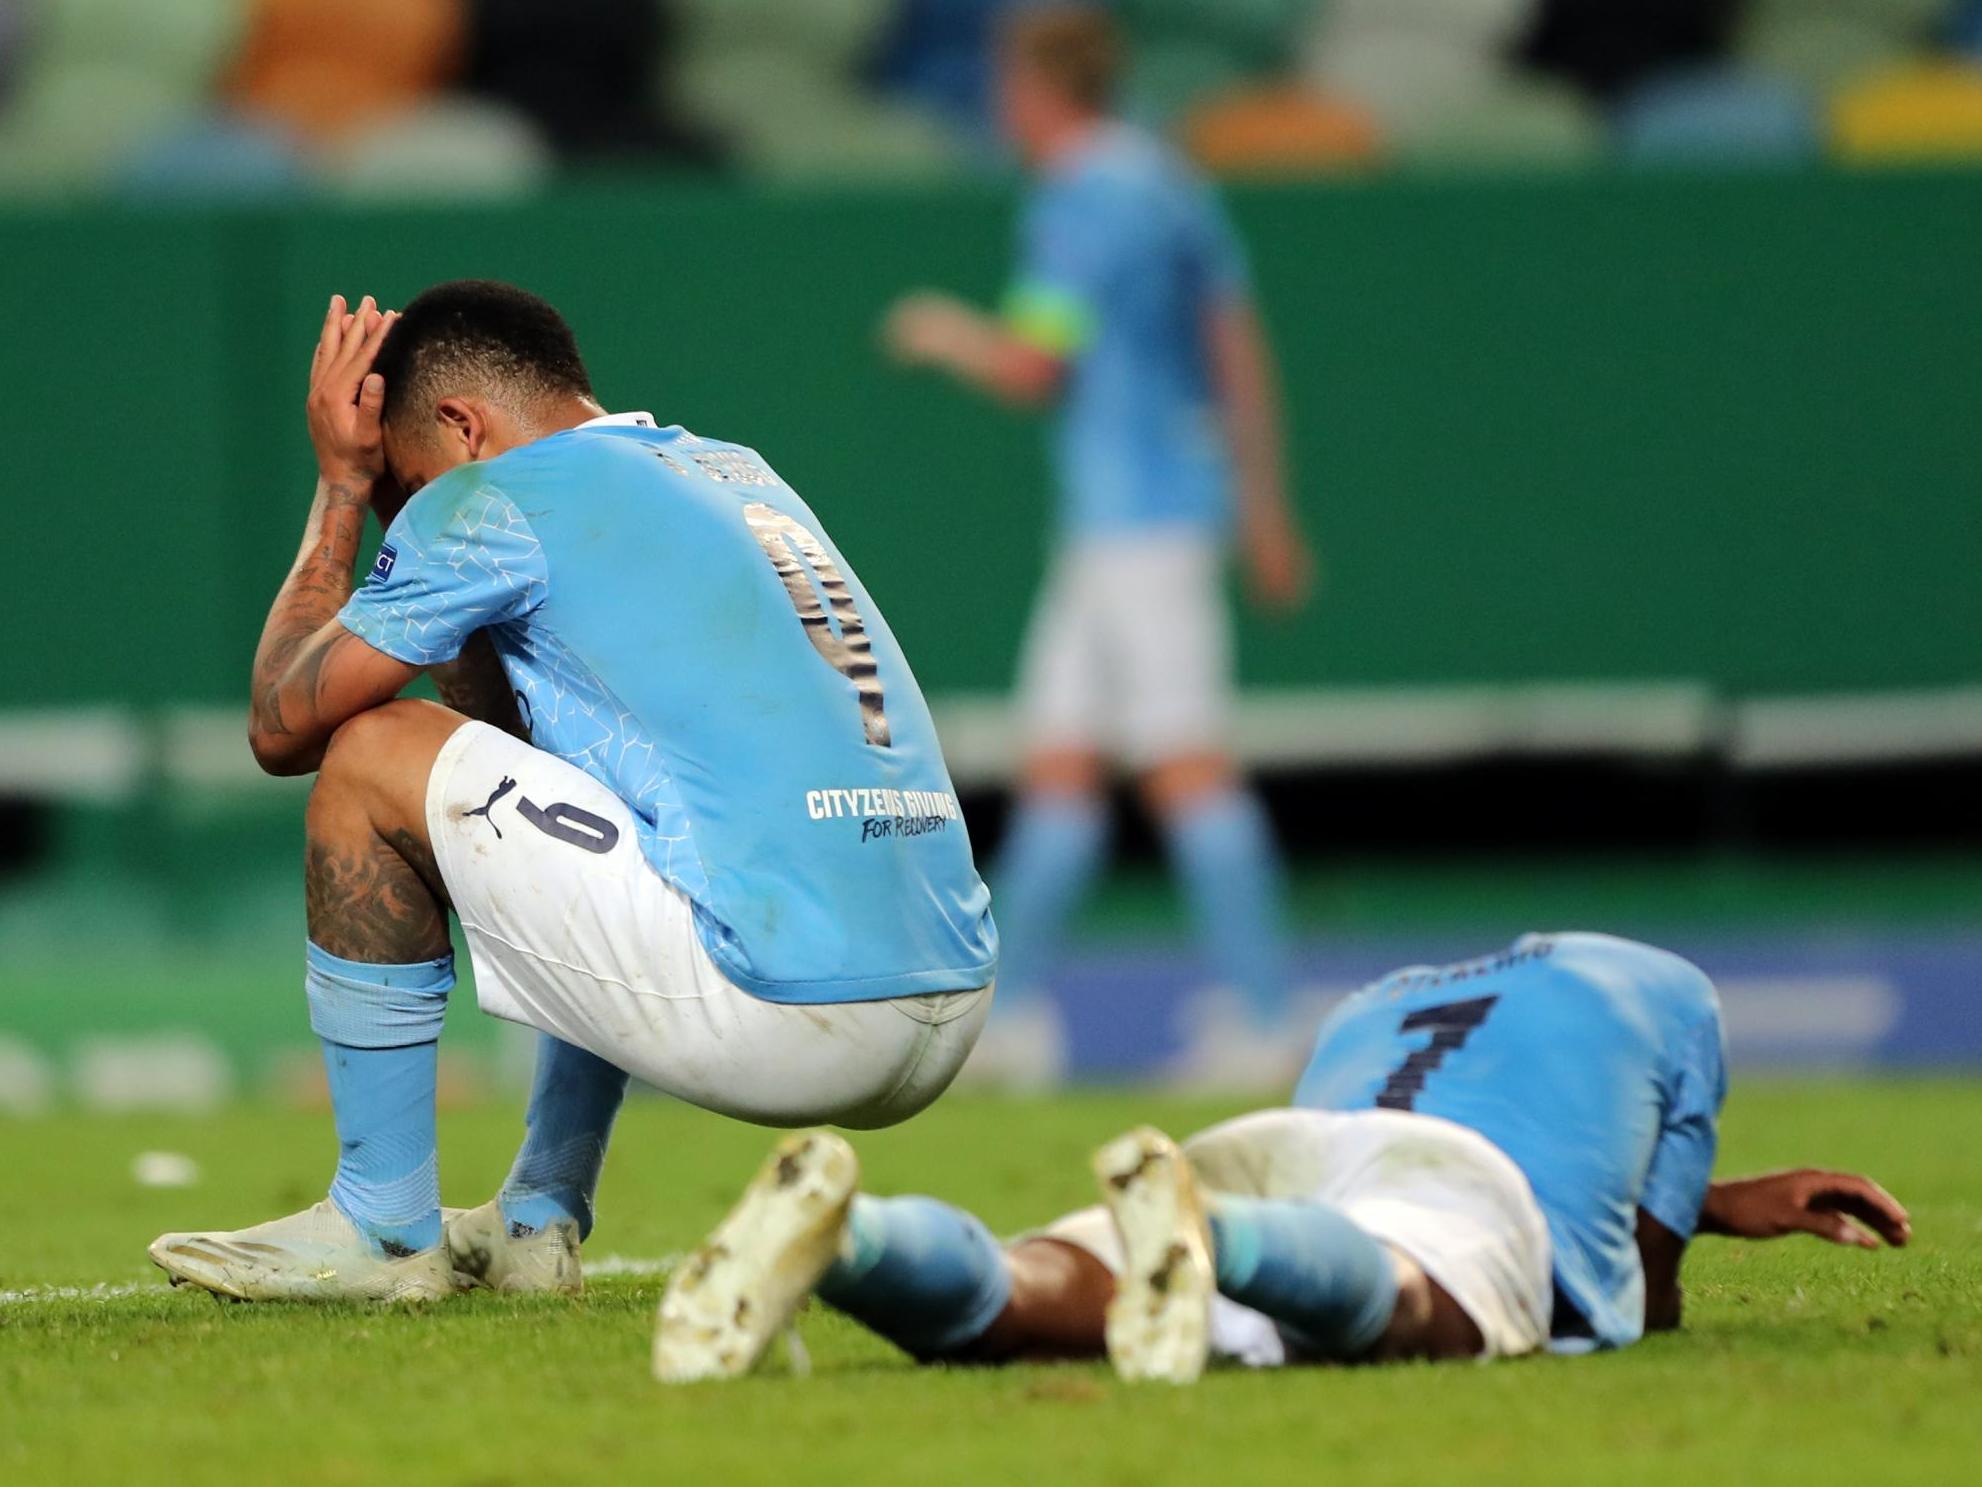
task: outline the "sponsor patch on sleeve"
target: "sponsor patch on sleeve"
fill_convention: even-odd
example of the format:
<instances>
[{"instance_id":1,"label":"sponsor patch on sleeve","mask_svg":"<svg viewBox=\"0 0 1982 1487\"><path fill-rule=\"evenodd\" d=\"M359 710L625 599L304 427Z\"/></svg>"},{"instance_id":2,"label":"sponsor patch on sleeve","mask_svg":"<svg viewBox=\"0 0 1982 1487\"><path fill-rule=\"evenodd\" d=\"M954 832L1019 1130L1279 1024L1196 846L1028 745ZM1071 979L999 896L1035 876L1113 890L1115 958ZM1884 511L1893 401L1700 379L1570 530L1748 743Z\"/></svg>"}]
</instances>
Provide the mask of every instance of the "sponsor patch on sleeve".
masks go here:
<instances>
[{"instance_id":1,"label":"sponsor patch on sleeve","mask_svg":"<svg viewBox=\"0 0 1982 1487\"><path fill-rule=\"evenodd\" d=\"M392 573L397 557L396 549L390 544L381 545L366 582L375 584L385 582Z\"/></svg>"}]
</instances>

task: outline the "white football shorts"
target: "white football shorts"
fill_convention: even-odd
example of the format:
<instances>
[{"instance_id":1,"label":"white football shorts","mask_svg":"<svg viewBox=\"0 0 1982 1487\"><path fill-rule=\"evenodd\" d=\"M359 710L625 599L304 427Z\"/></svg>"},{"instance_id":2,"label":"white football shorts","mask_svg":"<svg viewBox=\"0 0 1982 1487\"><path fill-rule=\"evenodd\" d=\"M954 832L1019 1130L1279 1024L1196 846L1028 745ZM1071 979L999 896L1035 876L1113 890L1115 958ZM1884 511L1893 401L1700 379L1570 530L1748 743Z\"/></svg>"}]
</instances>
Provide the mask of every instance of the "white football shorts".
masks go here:
<instances>
[{"instance_id":1,"label":"white football shorts","mask_svg":"<svg viewBox=\"0 0 1982 1487\"><path fill-rule=\"evenodd\" d=\"M1496 1146L1471 1130L1432 1116L1383 1110L1341 1113L1280 1108L1251 1114L1211 1127L1183 1144L1205 1193L1304 1199L1330 1204L1378 1240L1413 1260L1455 1300L1482 1332L1485 1357L1517 1356L1542 1349L1548 1341L1553 1303L1552 1252L1546 1223L1520 1170ZM1213 1352L1257 1368L1289 1362L1283 1339L1269 1317L1219 1296L1212 1309ZM1123 1262L1119 1238L1105 1208L1095 1207L1064 1217L1038 1234L1078 1246L1119 1274Z\"/></svg>"},{"instance_id":2,"label":"white football shorts","mask_svg":"<svg viewBox=\"0 0 1982 1487\"><path fill-rule=\"evenodd\" d=\"M992 988L880 1002L803 1006L764 1002L731 983L712 962L698 937L690 901L652 869L641 851L634 816L622 800L578 768L485 724L470 721L446 741L428 781L426 815L436 861L469 945L479 1005L493 1016L538 1029L593 1053L670 1095L719 1113L762 1125L880 1127L908 1119L939 1096L959 1071L988 1015Z\"/></svg>"},{"instance_id":3,"label":"white football shorts","mask_svg":"<svg viewBox=\"0 0 1982 1487\"><path fill-rule=\"evenodd\" d=\"M1222 584L1221 544L1203 533L1173 532L1100 536L1067 545L1053 557L1031 615L1021 660L1018 703L1025 746L1033 752L1073 750L1103 754L1139 769L1192 754L1221 752L1228 748L1233 686L1231 626Z\"/></svg>"}]
</instances>

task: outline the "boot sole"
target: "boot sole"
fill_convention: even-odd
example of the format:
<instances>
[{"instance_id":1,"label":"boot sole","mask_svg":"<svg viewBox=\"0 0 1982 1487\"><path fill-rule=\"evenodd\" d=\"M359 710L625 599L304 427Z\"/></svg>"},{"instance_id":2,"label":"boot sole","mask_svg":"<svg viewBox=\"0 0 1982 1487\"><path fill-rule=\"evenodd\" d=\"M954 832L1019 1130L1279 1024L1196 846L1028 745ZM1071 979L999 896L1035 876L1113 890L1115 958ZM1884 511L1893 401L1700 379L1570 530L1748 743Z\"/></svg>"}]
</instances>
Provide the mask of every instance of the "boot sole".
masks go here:
<instances>
[{"instance_id":1,"label":"boot sole","mask_svg":"<svg viewBox=\"0 0 1982 1487\"><path fill-rule=\"evenodd\" d=\"M1146 1127L1133 1130L1098 1150L1093 1169L1124 1246L1125 1268L1106 1314L1106 1339L1110 1359L1122 1379L1187 1384L1202 1375L1208 1352L1210 1309L1215 1286L1208 1231L1194 1177L1183 1154L1166 1135Z\"/></svg>"},{"instance_id":2,"label":"boot sole","mask_svg":"<svg viewBox=\"0 0 1982 1487\"><path fill-rule=\"evenodd\" d=\"M859 1163L849 1143L828 1132L813 1132L785 1139L711 1236L674 1274L659 1306L653 1360L655 1377L668 1384L741 1376L755 1366L772 1341L785 1328L837 1254L842 1226L859 1178Z\"/></svg>"}]
</instances>

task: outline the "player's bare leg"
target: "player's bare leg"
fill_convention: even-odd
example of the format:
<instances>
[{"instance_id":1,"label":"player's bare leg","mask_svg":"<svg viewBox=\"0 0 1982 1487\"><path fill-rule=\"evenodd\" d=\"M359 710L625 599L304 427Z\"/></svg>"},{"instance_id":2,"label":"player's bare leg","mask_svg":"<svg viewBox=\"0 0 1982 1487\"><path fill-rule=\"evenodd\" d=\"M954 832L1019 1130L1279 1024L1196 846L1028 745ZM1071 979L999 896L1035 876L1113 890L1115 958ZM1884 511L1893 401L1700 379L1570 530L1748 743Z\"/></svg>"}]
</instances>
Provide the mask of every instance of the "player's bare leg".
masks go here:
<instances>
[{"instance_id":1,"label":"player's bare leg","mask_svg":"<svg viewBox=\"0 0 1982 1487\"><path fill-rule=\"evenodd\" d=\"M1073 798L1096 795L1106 783L1105 761L1098 753L1084 748L1062 747L1036 750L1024 760L1021 767L1022 785L1028 796L1041 799L1054 797Z\"/></svg>"},{"instance_id":2,"label":"player's bare leg","mask_svg":"<svg viewBox=\"0 0 1982 1487\"><path fill-rule=\"evenodd\" d=\"M1141 1334L1139 1377L1193 1378L1192 1359L1200 1369L1213 1281L1231 1298L1282 1321L1297 1360L1362 1361L1478 1357L1482 1336L1454 1300L1405 1255L1376 1243L1326 1204L1196 1196L1191 1171L1173 1144L1155 1131L1137 1131L1106 1148L1097 1160L1115 1217L1094 1209L1002 1249L979 1219L927 1196L881 1198L852 1191L858 1174L851 1150L829 1133L787 1139L695 1258L678 1275L662 1307L655 1360L661 1377L672 1382L747 1372L794 1314L805 1289L922 1361L957 1364L1101 1358L1108 1354L1111 1331ZM1128 1281L1118 1287L1116 1238L1128 1252ZM1237 1253L1218 1254L1221 1231ZM1111 1330L1110 1310L1126 1320ZM1139 1306L1143 1323L1127 1326Z\"/></svg>"},{"instance_id":3,"label":"player's bare leg","mask_svg":"<svg viewBox=\"0 0 1982 1487\"><path fill-rule=\"evenodd\" d=\"M1237 787L1238 777L1231 759L1221 752L1203 752L1183 755L1159 762L1143 772L1139 782L1144 803L1152 815L1160 819L1184 810L1216 794Z\"/></svg>"},{"instance_id":4,"label":"player's bare leg","mask_svg":"<svg viewBox=\"0 0 1982 1487\"><path fill-rule=\"evenodd\" d=\"M1011 1287L1009 1302L984 1333L946 1361L991 1363L1099 1358L1106 1354L1106 1315L1117 1292L1117 1278L1107 1264L1083 1246L1054 1237L1030 1236L1012 1243L1005 1256ZM1392 1250L1392 1262L1398 1273L1398 1300L1383 1338L1364 1362L1478 1358L1484 1345L1477 1328L1453 1299L1408 1258Z\"/></svg>"},{"instance_id":5,"label":"player's bare leg","mask_svg":"<svg viewBox=\"0 0 1982 1487\"><path fill-rule=\"evenodd\" d=\"M466 719L430 702L395 701L353 717L333 735L307 813L306 898L310 941L308 985L313 1026L323 1040L342 1155L327 1199L300 1214L234 1233L165 1235L153 1244L150 1255L174 1280L242 1299L435 1299L453 1290L452 1272L442 1240L434 1128L435 1044L453 976L445 892L435 867L425 820L426 784L441 746Z\"/></svg>"},{"instance_id":6,"label":"player's bare leg","mask_svg":"<svg viewBox=\"0 0 1982 1487\"><path fill-rule=\"evenodd\" d=\"M1101 1260L1084 1248L1052 1238L1031 1235L1008 1246L1004 1258L1011 1291L1006 1305L981 1336L960 1349L952 1361L990 1363L1095 1359L1105 1356L1105 1316L1116 1291L1116 1277Z\"/></svg>"},{"instance_id":7,"label":"player's bare leg","mask_svg":"<svg viewBox=\"0 0 1982 1487\"><path fill-rule=\"evenodd\" d=\"M311 941L347 960L384 964L439 958L450 950L446 893L435 864L426 818L427 784L441 747L468 719L435 703L404 698L351 718L333 736L313 789L306 818L306 908Z\"/></svg>"}]
</instances>

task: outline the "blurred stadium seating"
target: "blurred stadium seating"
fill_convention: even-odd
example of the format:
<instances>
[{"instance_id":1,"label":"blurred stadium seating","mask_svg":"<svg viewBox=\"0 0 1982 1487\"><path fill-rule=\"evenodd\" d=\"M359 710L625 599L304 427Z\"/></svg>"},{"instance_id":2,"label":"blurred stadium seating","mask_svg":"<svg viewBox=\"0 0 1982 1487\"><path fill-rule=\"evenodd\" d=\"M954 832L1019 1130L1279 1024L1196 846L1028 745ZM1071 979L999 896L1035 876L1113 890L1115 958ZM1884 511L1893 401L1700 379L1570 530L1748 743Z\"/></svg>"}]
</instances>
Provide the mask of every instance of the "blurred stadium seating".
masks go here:
<instances>
[{"instance_id":1,"label":"blurred stadium seating","mask_svg":"<svg viewBox=\"0 0 1982 1487\"><path fill-rule=\"evenodd\" d=\"M1720 65L1661 74L1635 88L1617 110L1617 142L1620 155L1629 161L1733 165L1796 164L1815 160L1821 154L1823 137L1812 96L1784 78L1763 72Z\"/></svg>"},{"instance_id":2,"label":"blurred stadium seating","mask_svg":"<svg viewBox=\"0 0 1982 1487\"><path fill-rule=\"evenodd\" d=\"M258 0L246 8L244 41L229 62L221 91L223 100L245 116L286 129L313 146L328 149L347 136L409 112L458 73L465 44L465 12L460 0L342 0L331 6L312 0Z\"/></svg>"},{"instance_id":3,"label":"blurred stadium seating","mask_svg":"<svg viewBox=\"0 0 1982 1487\"><path fill-rule=\"evenodd\" d=\"M252 0L0 0L0 192L233 198L309 188L402 197L433 151L489 125L456 192L525 195L551 179L555 164L735 171L781 179L814 175L926 179L999 167L985 49L998 17L1024 0ZM1795 165L1825 153L1853 163L1979 157L1974 98L1982 72L1982 6L1957 0L1117 0L1136 47L1123 103L1133 118L1181 132L1214 168L1236 174L1337 173L1346 166L1562 167L1607 161Z\"/></svg>"}]
</instances>

